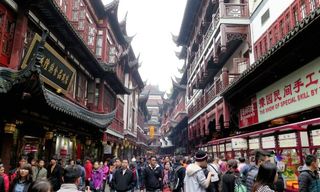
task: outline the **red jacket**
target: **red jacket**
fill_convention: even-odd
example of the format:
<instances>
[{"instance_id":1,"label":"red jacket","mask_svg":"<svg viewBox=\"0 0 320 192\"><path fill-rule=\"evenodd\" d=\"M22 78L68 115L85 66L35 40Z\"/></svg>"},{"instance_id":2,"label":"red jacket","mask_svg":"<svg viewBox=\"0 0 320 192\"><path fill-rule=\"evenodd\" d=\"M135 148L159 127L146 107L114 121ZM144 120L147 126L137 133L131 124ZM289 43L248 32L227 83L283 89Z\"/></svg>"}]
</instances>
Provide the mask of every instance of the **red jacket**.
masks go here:
<instances>
[{"instance_id":1,"label":"red jacket","mask_svg":"<svg viewBox=\"0 0 320 192\"><path fill-rule=\"evenodd\" d=\"M9 184L10 186L9 178L7 174L4 173L1 175L0 176L2 176L4 180L5 192L8 192L9 190Z\"/></svg>"},{"instance_id":2,"label":"red jacket","mask_svg":"<svg viewBox=\"0 0 320 192\"><path fill-rule=\"evenodd\" d=\"M87 179L91 178L93 165L92 164L90 161L88 162L86 162L85 167L86 176L86 180L89 180Z\"/></svg>"}]
</instances>

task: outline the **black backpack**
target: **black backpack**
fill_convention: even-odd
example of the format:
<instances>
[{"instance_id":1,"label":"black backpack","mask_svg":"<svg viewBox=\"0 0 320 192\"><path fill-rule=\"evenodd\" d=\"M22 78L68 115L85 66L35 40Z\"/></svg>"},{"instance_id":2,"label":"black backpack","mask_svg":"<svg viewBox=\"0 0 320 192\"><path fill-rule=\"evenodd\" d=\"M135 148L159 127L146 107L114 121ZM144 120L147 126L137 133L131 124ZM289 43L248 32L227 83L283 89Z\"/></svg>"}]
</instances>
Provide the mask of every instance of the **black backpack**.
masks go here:
<instances>
[{"instance_id":1,"label":"black backpack","mask_svg":"<svg viewBox=\"0 0 320 192\"><path fill-rule=\"evenodd\" d=\"M178 171L184 167L180 165L174 169L172 177L170 184L171 191L172 190L176 190L178 188L180 181L179 177L178 176Z\"/></svg>"}]
</instances>

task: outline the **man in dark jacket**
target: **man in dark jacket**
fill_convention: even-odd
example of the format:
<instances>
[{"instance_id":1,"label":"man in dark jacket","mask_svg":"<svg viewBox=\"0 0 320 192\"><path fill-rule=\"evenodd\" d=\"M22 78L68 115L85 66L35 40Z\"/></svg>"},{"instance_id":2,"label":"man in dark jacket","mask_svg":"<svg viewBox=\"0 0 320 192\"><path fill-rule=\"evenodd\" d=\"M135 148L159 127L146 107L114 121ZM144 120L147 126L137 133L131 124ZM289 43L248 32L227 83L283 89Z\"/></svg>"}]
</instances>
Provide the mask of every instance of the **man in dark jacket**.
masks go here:
<instances>
[{"instance_id":1,"label":"man in dark jacket","mask_svg":"<svg viewBox=\"0 0 320 192\"><path fill-rule=\"evenodd\" d=\"M60 189L62 182L63 171L61 166L57 164L57 159L55 156L51 158L50 165L47 170L47 175L48 179L50 182L52 186L54 191L56 191Z\"/></svg>"},{"instance_id":2,"label":"man in dark jacket","mask_svg":"<svg viewBox=\"0 0 320 192\"><path fill-rule=\"evenodd\" d=\"M143 170L142 174L143 180L142 178L143 182L141 188L142 191L145 188L147 192L160 192L160 191L162 187L162 171L160 167L157 163L157 160L155 156L151 156L150 159L150 164L144 169Z\"/></svg>"},{"instance_id":3,"label":"man in dark jacket","mask_svg":"<svg viewBox=\"0 0 320 192\"><path fill-rule=\"evenodd\" d=\"M299 170L300 174L298 179L299 183L299 192L311 192L320 191L320 182L319 178L318 169L317 157L314 155L307 155L306 159L305 160L305 164L304 166L299 168Z\"/></svg>"},{"instance_id":4,"label":"man in dark jacket","mask_svg":"<svg viewBox=\"0 0 320 192\"><path fill-rule=\"evenodd\" d=\"M177 156L176 159L176 161L174 165L174 172L173 174L177 176L179 180L179 181L178 185L176 189L173 189L173 192L181 192L183 188L184 184L184 179L186 170L183 166L183 157L181 156Z\"/></svg>"},{"instance_id":5,"label":"man in dark jacket","mask_svg":"<svg viewBox=\"0 0 320 192\"><path fill-rule=\"evenodd\" d=\"M129 164L127 159L124 159L122 162L122 168L117 169L113 176L112 181L112 185L114 189L118 192L124 192L132 190L134 187L136 182L134 178L133 173L128 167Z\"/></svg>"},{"instance_id":6,"label":"man in dark jacket","mask_svg":"<svg viewBox=\"0 0 320 192\"><path fill-rule=\"evenodd\" d=\"M238 165L236 160L232 159L227 162L228 167L228 171L223 175L222 180L222 192L234 192L235 186L236 178L240 176L240 174L237 169Z\"/></svg>"}]
</instances>

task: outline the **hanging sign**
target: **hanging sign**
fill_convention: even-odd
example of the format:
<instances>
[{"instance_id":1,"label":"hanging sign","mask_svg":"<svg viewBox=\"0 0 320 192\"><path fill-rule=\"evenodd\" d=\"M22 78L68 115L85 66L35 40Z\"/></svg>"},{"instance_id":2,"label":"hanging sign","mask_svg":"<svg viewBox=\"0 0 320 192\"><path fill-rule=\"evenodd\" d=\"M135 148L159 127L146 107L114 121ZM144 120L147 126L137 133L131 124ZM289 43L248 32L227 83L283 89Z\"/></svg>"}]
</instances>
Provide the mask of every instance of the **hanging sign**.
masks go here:
<instances>
[{"instance_id":1,"label":"hanging sign","mask_svg":"<svg viewBox=\"0 0 320 192\"><path fill-rule=\"evenodd\" d=\"M40 78L46 83L58 90L61 90L62 93L66 94L67 90L71 87L76 71L64 58L47 43L45 43L43 53L44 57L40 60L41 68L41 74ZM31 61L36 51L37 46L40 44L41 38L38 34L35 34L27 53L23 61L21 68L25 68Z\"/></svg>"},{"instance_id":2,"label":"hanging sign","mask_svg":"<svg viewBox=\"0 0 320 192\"><path fill-rule=\"evenodd\" d=\"M294 133L291 133L287 134L283 134L278 136L279 144L280 147L296 147L297 145L297 141L296 134Z\"/></svg>"},{"instance_id":3,"label":"hanging sign","mask_svg":"<svg viewBox=\"0 0 320 192\"><path fill-rule=\"evenodd\" d=\"M260 147L260 143L258 138L253 138L255 139L249 139L249 149L259 149Z\"/></svg>"},{"instance_id":4,"label":"hanging sign","mask_svg":"<svg viewBox=\"0 0 320 192\"><path fill-rule=\"evenodd\" d=\"M274 136L270 136L268 137L263 137L262 140L262 148L264 149L268 149L275 148L275 138Z\"/></svg>"},{"instance_id":5,"label":"hanging sign","mask_svg":"<svg viewBox=\"0 0 320 192\"><path fill-rule=\"evenodd\" d=\"M232 140L231 138L232 147L234 150L238 150L242 149L246 150L248 148L247 141L246 139L240 138L233 138Z\"/></svg>"},{"instance_id":6,"label":"hanging sign","mask_svg":"<svg viewBox=\"0 0 320 192\"><path fill-rule=\"evenodd\" d=\"M316 129L318 130L312 130L311 132L312 138L313 146L319 146L320 144L320 129Z\"/></svg>"}]
</instances>

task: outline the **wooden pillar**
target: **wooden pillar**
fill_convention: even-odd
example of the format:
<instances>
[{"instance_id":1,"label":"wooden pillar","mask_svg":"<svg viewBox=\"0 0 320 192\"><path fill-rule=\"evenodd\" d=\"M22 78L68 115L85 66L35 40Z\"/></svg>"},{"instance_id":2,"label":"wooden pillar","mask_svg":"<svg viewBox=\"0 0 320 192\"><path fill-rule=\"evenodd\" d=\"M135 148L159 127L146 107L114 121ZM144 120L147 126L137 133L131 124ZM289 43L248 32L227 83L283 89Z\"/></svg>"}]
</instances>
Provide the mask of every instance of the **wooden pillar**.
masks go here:
<instances>
[{"instance_id":1,"label":"wooden pillar","mask_svg":"<svg viewBox=\"0 0 320 192\"><path fill-rule=\"evenodd\" d=\"M229 84L229 80L228 69L224 67L223 69L222 67L222 82L223 88L222 89L226 88Z\"/></svg>"},{"instance_id":2,"label":"wooden pillar","mask_svg":"<svg viewBox=\"0 0 320 192\"><path fill-rule=\"evenodd\" d=\"M220 26L221 36L221 52L226 52L227 36L225 26L225 24L221 24Z\"/></svg>"},{"instance_id":3,"label":"wooden pillar","mask_svg":"<svg viewBox=\"0 0 320 192\"><path fill-rule=\"evenodd\" d=\"M230 117L229 108L225 100L223 100L223 110L224 124L224 128L229 128Z\"/></svg>"},{"instance_id":4,"label":"wooden pillar","mask_svg":"<svg viewBox=\"0 0 320 192\"><path fill-rule=\"evenodd\" d=\"M104 110L104 101L103 103L105 95L104 94L105 90L104 92L105 87L104 86L104 82L102 81L99 83L101 84L95 85L99 87L99 92L98 107L98 112L103 112Z\"/></svg>"},{"instance_id":5,"label":"wooden pillar","mask_svg":"<svg viewBox=\"0 0 320 192\"><path fill-rule=\"evenodd\" d=\"M26 15L25 14L25 10L22 6L22 9L18 11L16 23L15 27L14 38L13 43L11 56L10 61L9 68L13 69L17 69L20 67L19 65L21 62L22 51L24 47L24 40L27 32L28 24L28 19Z\"/></svg>"},{"instance_id":6,"label":"wooden pillar","mask_svg":"<svg viewBox=\"0 0 320 192\"><path fill-rule=\"evenodd\" d=\"M219 117L218 106L219 105L215 104L215 112L216 126L216 130L220 130L221 126L220 128Z\"/></svg>"},{"instance_id":7,"label":"wooden pillar","mask_svg":"<svg viewBox=\"0 0 320 192\"><path fill-rule=\"evenodd\" d=\"M5 133L1 139L2 140L1 143L2 146L0 147L2 148L1 153L1 158L2 162L4 165L6 171L10 170L11 155L13 150L12 151L13 143L13 134L7 134Z\"/></svg>"}]
</instances>

